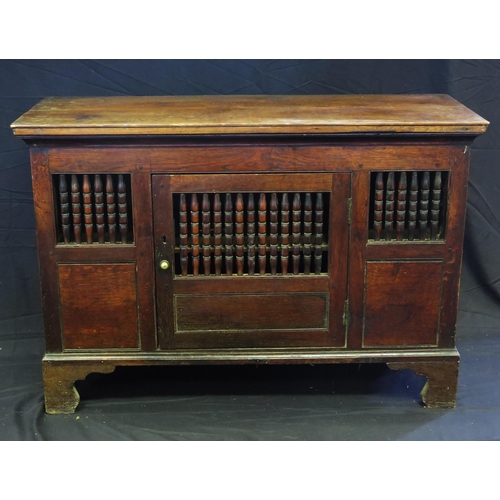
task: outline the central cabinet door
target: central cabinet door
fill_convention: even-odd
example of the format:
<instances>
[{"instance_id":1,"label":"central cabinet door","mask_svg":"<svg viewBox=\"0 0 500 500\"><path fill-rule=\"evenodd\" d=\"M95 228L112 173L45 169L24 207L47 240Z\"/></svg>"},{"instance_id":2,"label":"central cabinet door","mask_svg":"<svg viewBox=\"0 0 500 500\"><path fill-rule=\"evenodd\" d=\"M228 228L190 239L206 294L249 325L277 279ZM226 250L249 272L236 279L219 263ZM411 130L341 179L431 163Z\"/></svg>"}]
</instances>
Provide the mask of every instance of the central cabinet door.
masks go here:
<instances>
[{"instance_id":1,"label":"central cabinet door","mask_svg":"<svg viewBox=\"0 0 500 500\"><path fill-rule=\"evenodd\" d=\"M347 285L350 173L321 174L265 174L153 175L155 260L158 345L162 349L228 348L339 347L345 346Z\"/></svg>"}]
</instances>

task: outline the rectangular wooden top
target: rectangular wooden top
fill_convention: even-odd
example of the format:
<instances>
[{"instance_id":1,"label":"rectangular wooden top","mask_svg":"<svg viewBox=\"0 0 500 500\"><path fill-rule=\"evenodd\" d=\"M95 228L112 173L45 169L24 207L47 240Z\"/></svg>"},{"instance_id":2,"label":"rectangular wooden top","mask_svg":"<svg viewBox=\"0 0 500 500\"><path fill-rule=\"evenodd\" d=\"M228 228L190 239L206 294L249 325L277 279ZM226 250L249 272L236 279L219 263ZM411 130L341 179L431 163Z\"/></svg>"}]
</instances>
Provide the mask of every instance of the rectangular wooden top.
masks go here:
<instances>
[{"instance_id":1,"label":"rectangular wooden top","mask_svg":"<svg viewBox=\"0 0 500 500\"><path fill-rule=\"evenodd\" d=\"M485 131L489 123L448 95L351 95L219 96L102 97L51 97L43 100L11 125L15 135L27 137L48 136L173 135L211 134L258 134L409 133L438 134L479 134Z\"/></svg>"}]
</instances>

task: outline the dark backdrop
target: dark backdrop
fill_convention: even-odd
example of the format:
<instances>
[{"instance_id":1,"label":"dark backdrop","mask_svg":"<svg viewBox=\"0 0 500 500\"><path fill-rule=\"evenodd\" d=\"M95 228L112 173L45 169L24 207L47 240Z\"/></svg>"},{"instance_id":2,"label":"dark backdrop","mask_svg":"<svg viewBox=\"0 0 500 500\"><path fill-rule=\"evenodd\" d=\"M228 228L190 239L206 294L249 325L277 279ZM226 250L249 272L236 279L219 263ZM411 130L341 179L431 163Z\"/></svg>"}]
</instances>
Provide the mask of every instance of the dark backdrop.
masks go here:
<instances>
[{"instance_id":1,"label":"dark backdrop","mask_svg":"<svg viewBox=\"0 0 500 500\"><path fill-rule=\"evenodd\" d=\"M2 60L0 68L0 439L330 439L495 439L500 437L500 376L498 370L500 311L499 304L500 246L500 61L492 60ZM168 367L118 370L110 376L91 375L80 387L82 401L77 416L49 416L44 415L40 362L43 352L43 329L28 148L12 134L9 124L46 96L246 94L365 94L372 93L447 93L490 121L490 129L473 144L457 343L462 359L457 409L453 410L424 410L415 403L423 380L410 372L389 372L382 366L262 367Z\"/></svg>"}]
</instances>

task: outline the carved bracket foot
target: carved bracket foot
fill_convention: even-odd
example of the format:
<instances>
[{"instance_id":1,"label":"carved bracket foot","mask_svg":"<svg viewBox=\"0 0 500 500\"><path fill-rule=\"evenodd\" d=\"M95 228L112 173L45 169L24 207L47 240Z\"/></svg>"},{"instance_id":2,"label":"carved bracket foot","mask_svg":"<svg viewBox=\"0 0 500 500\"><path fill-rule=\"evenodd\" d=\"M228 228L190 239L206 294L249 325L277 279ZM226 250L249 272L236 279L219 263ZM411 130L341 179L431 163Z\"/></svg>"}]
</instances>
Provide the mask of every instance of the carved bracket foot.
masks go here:
<instances>
[{"instance_id":1,"label":"carved bracket foot","mask_svg":"<svg viewBox=\"0 0 500 500\"><path fill-rule=\"evenodd\" d=\"M88 374L93 373L113 373L115 366L100 362L90 363L84 363L49 361L43 360L43 372L45 403L45 409L47 414L70 414L74 412L80 401L80 397L74 386L75 381L85 379Z\"/></svg>"},{"instance_id":2,"label":"carved bracket foot","mask_svg":"<svg viewBox=\"0 0 500 500\"><path fill-rule=\"evenodd\" d=\"M417 374L426 377L427 381L421 392L422 401L427 408L454 408L456 405L456 399L458 382L459 360L434 361L429 362L425 361L391 362L387 363L388 367L393 370L406 369L412 370Z\"/></svg>"}]
</instances>

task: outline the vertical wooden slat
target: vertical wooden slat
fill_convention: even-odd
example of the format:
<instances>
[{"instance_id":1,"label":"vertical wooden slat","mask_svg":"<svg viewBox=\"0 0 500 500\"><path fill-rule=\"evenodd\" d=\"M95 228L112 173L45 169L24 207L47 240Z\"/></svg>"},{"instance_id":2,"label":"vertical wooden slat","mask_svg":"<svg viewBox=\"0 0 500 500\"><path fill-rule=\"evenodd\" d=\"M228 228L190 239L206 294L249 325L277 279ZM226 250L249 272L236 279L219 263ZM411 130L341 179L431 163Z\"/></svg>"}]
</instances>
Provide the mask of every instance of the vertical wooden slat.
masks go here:
<instances>
[{"instance_id":1,"label":"vertical wooden slat","mask_svg":"<svg viewBox=\"0 0 500 500\"><path fill-rule=\"evenodd\" d=\"M103 191L103 187L100 175L95 175L94 180L94 192L95 210L96 224L98 236L98 244L104 244L105 240L105 236L104 233L105 229L104 220L104 206Z\"/></svg>"},{"instance_id":2,"label":"vertical wooden slat","mask_svg":"<svg viewBox=\"0 0 500 500\"><path fill-rule=\"evenodd\" d=\"M75 242L80 245L81 241L81 212L80 193L80 189L78 179L74 173L71 178L71 193L72 207L73 223L73 227L75 238Z\"/></svg>"},{"instance_id":3,"label":"vertical wooden slat","mask_svg":"<svg viewBox=\"0 0 500 500\"><path fill-rule=\"evenodd\" d=\"M89 177L88 175L84 175L82 188L83 194L83 201L84 215L86 235L88 244L93 244L93 216L91 194L91 187Z\"/></svg>"},{"instance_id":4,"label":"vertical wooden slat","mask_svg":"<svg viewBox=\"0 0 500 500\"><path fill-rule=\"evenodd\" d=\"M419 237L422 241L426 239L427 225L428 217L429 199L430 177L430 173L428 172L424 172L420 191L419 220Z\"/></svg>"},{"instance_id":5,"label":"vertical wooden slat","mask_svg":"<svg viewBox=\"0 0 500 500\"><path fill-rule=\"evenodd\" d=\"M299 275L300 259L300 248L301 226L301 201L299 193L295 193L292 206L292 248L293 270L294 275Z\"/></svg>"},{"instance_id":6,"label":"vertical wooden slat","mask_svg":"<svg viewBox=\"0 0 500 500\"><path fill-rule=\"evenodd\" d=\"M209 195L205 193L202 199L202 226L203 261L204 275L208 277L211 273L211 250L210 246L211 242L210 214L210 204Z\"/></svg>"},{"instance_id":7,"label":"vertical wooden slat","mask_svg":"<svg viewBox=\"0 0 500 500\"><path fill-rule=\"evenodd\" d=\"M384 188L383 173L379 172L376 176L375 184L374 203L374 225L375 233L374 237L375 241L380 241L381 235L383 215Z\"/></svg>"},{"instance_id":8,"label":"vertical wooden slat","mask_svg":"<svg viewBox=\"0 0 500 500\"><path fill-rule=\"evenodd\" d=\"M248 197L247 208L247 247L248 275L253 276L255 272L255 259L256 253L255 246L256 242L255 237L255 205L254 196L251 192Z\"/></svg>"},{"instance_id":9,"label":"vertical wooden slat","mask_svg":"<svg viewBox=\"0 0 500 500\"><path fill-rule=\"evenodd\" d=\"M399 181L398 186L397 205L396 232L397 241L401 241L403 240L405 224L406 212L407 181L406 172L401 172Z\"/></svg>"},{"instance_id":10,"label":"vertical wooden slat","mask_svg":"<svg viewBox=\"0 0 500 500\"><path fill-rule=\"evenodd\" d=\"M395 188L395 179L394 172L390 172L388 175L386 189L385 217L385 222L386 240L391 242L392 238L394 216L394 210Z\"/></svg>"},{"instance_id":11,"label":"vertical wooden slat","mask_svg":"<svg viewBox=\"0 0 500 500\"><path fill-rule=\"evenodd\" d=\"M266 272L266 247L267 231L266 227L267 209L267 203L265 194L261 193L259 199L258 216L259 224L258 229L259 251L259 271L260 275L264 275Z\"/></svg>"},{"instance_id":12,"label":"vertical wooden slat","mask_svg":"<svg viewBox=\"0 0 500 500\"><path fill-rule=\"evenodd\" d=\"M320 274L322 266L322 252L323 230L323 193L316 193L315 218L315 274Z\"/></svg>"},{"instance_id":13,"label":"vertical wooden slat","mask_svg":"<svg viewBox=\"0 0 500 500\"><path fill-rule=\"evenodd\" d=\"M62 230L64 241L64 243L70 243L70 231L71 227L70 223L69 202L69 196L67 183L65 174L61 174L59 177L59 192L60 204L61 216Z\"/></svg>"},{"instance_id":14,"label":"vertical wooden slat","mask_svg":"<svg viewBox=\"0 0 500 500\"><path fill-rule=\"evenodd\" d=\"M225 252L226 274L227 276L231 276L233 273L233 206L231 194L226 193L225 198L225 204L224 208L225 212Z\"/></svg>"},{"instance_id":15,"label":"vertical wooden slat","mask_svg":"<svg viewBox=\"0 0 500 500\"><path fill-rule=\"evenodd\" d=\"M408 240L413 241L415 237L415 232L417 216L418 187L418 176L417 172L413 172L412 174L410 186L409 204L408 215Z\"/></svg>"},{"instance_id":16,"label":"vertical wooden slat","mask_svg":"<svg viewBox=\"0 0 500 500\"><path fill-rule=\"evenodd\" d=\"M109 235L110 243L115 245L116 241L116 210L114 189L112 176L107 174L106 179L106 202L107 218Z\"/></svg>"},{"instance_id":17,"label":"vertical wooden slat","mask_svg":"<svg viewBox=\"0 0 500 500\"><path fill-rule=\"evenodd\" d=\"M126 187L124 179L124 176L120 174L118 178L118 183L117 187L119 224L121 239L121 243L126 244L127 242L128 223L127 208L127 202Z\"/></svg>"},{"instance_id":18,"label":"vertical wooden slat","mask_svg":"<svg viewBox=\"0 0 500 500\"><path fill-rule=\"evenodd\" d=\"M220 276L222 271L222 207L219 193L214 194L214 208L213 206L214 214L214 256L215 272L216 276Z\"/></svg>"},{"instance_id":19,"label":"vertical wooden slat","mask_svg":"<svg viewBox=\"0 0 500 500\"><path fill-rule=\"evenodd\" d=\"M432 192L431 211L431 240L435 241L437 239L439 222L440 214L441 192L442 184L442 176L441 172L435 172Z\"/></svg>"},{"instance_id":20,"label":"vertical wooden slat","mask_svg":"<svg viewBox=\"0 0 500 500\"><path fill-rule=\"evenodd\" d=\"M288 272L289 250L289 240L290 224L289 226L290 218L290 206L288 197L288 193L284 193L282 198L281 213L281 260L282 274L286 276Z\"/></svg>"},{"instance_id":21,"label":"vertical wooden slat","mask_svg":"<svg viewBox=\"0 0 500 500\"><path fill-rule=\"evenodd\" d=\"M188 217L186 196L183 192L181 195L180 193L179 210L179 216L180 220L179 224L180 238L180 254L181 274L186 277L188 273Z\"/></svg>"},{"instance_id":22,"label":"vertical wooden slat","mask_svg":"<svg viewBox=\"0 0 500 500\"><path fill-rule=\"evenodd\" d=\"M304 203L304 212L303 235L303 248L304 270L304 275L309 275L311 270L312 232L312 219L313 205L311 193L306 193Z\"/></svg>"},{"instance_id":23,"label":"vertical wooden slat","mask_svg":"<svg viewBox=\"0 0 500 500\"><path fill-rule=\"evenodd\" d=\"M241 193L236 196L235 214L236 252L236 262L237 272L238 276L242 276L244 268L244 205L243 196Z\"/></svg>"},{"instance_id":24,"label":"vertical wooden slat","mask_svg":"<svg viewBox=\"0 0 500 500\"><path fill-rule=\"evenodd\" d=\"M272 193L270 201L270 216L269 214L270 222L270 265L271 275L276 275L278 258L277 256L278 232L278 198L277 193Z\"/></svg>"},{"instance_id":25,"label":"vertical wooden slat","mask_svg":"<svg viewBox=\"0 0 500 500\"><path fill-rule=\"evenodd\" d=\"M193 272L194 277L199 275L199 270L200 258L199 253L200 249L199 232L199 204L197 194L192 194L191 197L191 249Z\"/></svg>"}]
</instances>

